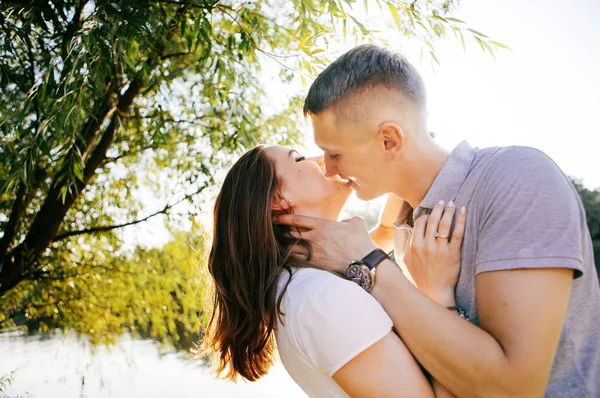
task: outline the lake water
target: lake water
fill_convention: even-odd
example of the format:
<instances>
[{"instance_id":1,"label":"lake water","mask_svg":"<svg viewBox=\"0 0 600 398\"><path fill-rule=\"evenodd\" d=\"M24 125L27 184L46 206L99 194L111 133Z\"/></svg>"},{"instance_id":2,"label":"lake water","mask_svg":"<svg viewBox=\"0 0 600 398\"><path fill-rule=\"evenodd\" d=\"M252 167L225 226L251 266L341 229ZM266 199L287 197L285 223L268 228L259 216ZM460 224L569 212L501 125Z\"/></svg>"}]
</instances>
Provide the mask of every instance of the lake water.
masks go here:
<instances>
[{"instance_id":1,"label":"lake water","mask_svg":"<svg viewBox=\"0 0 600 398\"><path fill-rule=\"evenodd\" d=\"M122 336L116 345L93 347L72 335L48 334L29 336L13 332L0 334L0 378L14 370L13 383L0 393L0 397L81 398L85 397L94 398L106 397L121 398L139 397L150 398L222 397L291 398L306 398L305 394L293 381L280 363L271 369L268 375L256 382L251 383L216 380L213 372L199 361L186 360L182 354L171 352L161 354L156 343L146 340L134 339L127 335Z\"/></svg>"}]
</instances>

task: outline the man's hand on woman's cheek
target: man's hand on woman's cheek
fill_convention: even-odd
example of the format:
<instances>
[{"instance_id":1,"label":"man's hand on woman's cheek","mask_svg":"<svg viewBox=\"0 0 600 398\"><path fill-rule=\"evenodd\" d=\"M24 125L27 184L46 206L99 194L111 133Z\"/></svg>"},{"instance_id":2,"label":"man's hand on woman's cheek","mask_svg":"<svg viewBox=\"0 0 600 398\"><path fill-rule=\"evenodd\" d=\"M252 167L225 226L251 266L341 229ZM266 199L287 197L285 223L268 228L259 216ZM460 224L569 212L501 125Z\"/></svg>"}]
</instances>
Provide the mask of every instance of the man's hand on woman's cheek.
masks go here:
<instances>
[{"instance_id":1,"label":"man's hand on woman's cheek","mask_svg":"<svg viewBox=\"0 0 600 398\"><path fill-rule=\"evenodd\" d=\"M291 214L274 216L274 223L288 225L298 229L291 232L292 236L308 241L311 245L312 253L311 262L321 268L341 274L345 273L347 267L351 262L362 258L377 247L370 237L364 222L359 216L339 222L318 218Z\"/></svg>"}]
</instances>

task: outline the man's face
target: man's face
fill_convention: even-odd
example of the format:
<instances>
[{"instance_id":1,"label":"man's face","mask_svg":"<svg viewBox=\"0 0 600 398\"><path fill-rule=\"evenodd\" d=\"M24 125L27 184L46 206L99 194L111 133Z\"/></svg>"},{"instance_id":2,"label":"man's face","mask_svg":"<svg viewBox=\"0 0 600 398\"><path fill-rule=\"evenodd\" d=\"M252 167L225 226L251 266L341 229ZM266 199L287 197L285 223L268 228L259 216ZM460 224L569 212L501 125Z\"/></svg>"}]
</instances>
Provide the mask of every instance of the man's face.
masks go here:
<instances>
[{"instance_id":1,"label":"man's face","mask_svg":"<svg viewBox=\"0 0 600 398\"><path fill-rule=\"evenodd\" d=\"M324 152L326 172L328 176L339 175L342 179L351 181L351 187L359 198L363 200L371 200L388 192L385 182L386 174L384 143L377 135L377 130L369 131L364 125L349 123L340 123L331 109L327 109L312 117L312 121L315 142Z\"/></svg>"}]
</instances>

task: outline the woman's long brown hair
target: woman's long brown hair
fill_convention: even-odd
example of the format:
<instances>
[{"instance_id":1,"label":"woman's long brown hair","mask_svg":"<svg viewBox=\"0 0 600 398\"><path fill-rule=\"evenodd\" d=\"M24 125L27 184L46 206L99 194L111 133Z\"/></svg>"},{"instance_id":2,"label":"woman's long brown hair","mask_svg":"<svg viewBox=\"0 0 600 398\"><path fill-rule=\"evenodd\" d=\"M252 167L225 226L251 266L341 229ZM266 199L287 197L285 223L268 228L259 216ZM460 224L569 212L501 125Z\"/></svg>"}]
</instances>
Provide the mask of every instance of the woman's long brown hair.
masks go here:
<instances>
[{"instance_id":1,"label":"woman's long brown hair","mask_svg":"<svg viewBox=\"0 0 600 398\"><path fill-rule=\"evenodd\" d=\"M279 184L273 163L265 154L261 145L245 153L232 167L228 173L215 203L213 241L208 260L208 268L215 285L213 311L203 342L203 348L211 352L219 375L235 380L240 376L252 382L265 375L273 363L275 351L274 330L277 316L281 315L280 306L281 297L277 298L278 281L284 269L292 278L290 248L295 241L285 235L287 228L273 224L271 203L278 192Z\"/></svg>"}]
</instances>

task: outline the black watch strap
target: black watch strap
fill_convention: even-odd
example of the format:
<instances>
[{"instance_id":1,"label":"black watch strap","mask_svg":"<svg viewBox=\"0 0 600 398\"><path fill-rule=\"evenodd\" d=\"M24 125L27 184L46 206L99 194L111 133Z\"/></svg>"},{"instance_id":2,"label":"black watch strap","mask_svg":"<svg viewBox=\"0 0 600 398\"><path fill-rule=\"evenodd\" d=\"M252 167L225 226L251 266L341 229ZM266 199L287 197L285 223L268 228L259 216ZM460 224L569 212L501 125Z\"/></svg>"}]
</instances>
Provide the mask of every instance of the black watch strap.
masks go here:
<instances>
[{"instance_id":1,"label":"black watch strap","mask_svg":"<svg viewBox=\"0 0 600 398\"><path fill-rule=\"evenodd\" d=\"M389 257L386 252L380 249L375 249L365 256L361 261L363 263L371 270L373 269L383 261L390 258Z\"/></svg>"}]
</instances>

